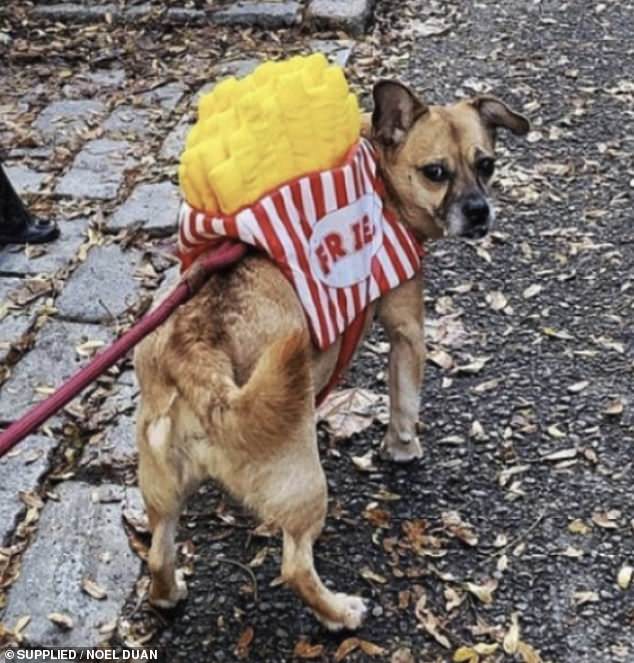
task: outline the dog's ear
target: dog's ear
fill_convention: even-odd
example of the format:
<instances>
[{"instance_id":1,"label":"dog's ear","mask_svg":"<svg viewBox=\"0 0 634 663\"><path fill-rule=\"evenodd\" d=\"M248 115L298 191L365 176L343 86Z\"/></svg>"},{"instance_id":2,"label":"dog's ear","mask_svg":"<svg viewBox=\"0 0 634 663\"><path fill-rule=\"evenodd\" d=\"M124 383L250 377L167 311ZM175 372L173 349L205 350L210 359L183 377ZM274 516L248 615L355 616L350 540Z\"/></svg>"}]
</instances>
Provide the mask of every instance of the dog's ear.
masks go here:
<instances>
[{"instance_id":1,"label":"dog's ear","mask_svg":"<svg viewBox=\"0 0 634 663\"><path fill-rule=\"evenodd\" d=\"M516 135L522 136L528 133L530 126L529 121L522 115L510 109L505 103L494 97L490 96L478 96L471 101L472 106L478 111L486 127L494 133L497 128L501 127L506 128Z\"/></svg>"},{"instance_id":2,"label":"dog's ear","mask_svg":"<svg viewBox=\"0 0 634 663\"><path fill-rule=\"evenodd\" d=\"M372 136L380 143L386 147L394 148L400 145L411 127L420 116L427 111L427 107L416 97L408 87L396 81L382 80L375 84L373 90L374 108L372 116Z\"/></svg>"}]
</instances>

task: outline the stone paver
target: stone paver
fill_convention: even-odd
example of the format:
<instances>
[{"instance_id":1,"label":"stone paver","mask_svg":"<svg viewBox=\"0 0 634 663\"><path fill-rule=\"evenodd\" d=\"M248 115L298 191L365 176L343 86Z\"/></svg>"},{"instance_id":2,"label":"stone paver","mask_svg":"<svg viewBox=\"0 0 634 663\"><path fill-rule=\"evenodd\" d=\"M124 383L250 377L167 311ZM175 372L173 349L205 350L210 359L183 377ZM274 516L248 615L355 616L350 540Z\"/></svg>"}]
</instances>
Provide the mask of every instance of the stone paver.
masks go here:
<instances>
[{"instance_id":1,"label":"stone paver","mask_svg":"<svg viewBox=\"0 0 634 663\"><path fill-rule=\"evenodd\" d=\"M164 111L171 112L178 104L183 97L187 89L185 86L177 82L172 82L148 91L144 93L140 96L141 100L145 105L153 108L158 107Z\"/></svg>"},{"instance_id":2,"label":"stone paver","mask_svg":"<svg viewBox=\"0 0 634 663\"><path fill-rule=\"evenodd\" d=\"M0 363L5 362L11 350L29 330L33 324L35 316L32 312L10 311L0 322Z\"/></svg>"},{"instance_id":3,"label":"stone paver","mask_svg":"<svg viewBox=\"0 0 634 663\"><path fill-rule=\"evenodd\" d=\"M131 251L123 252L117 244L107 246L98 246L91 249L85 261L79 265L66 284L55 304L60 318L80 322L111 322L136 302L140 283L133 277L140 260L140 254Z\"/></svg>"},{"instance_id":4,"label":"stone paver","mask_svg":"<svg viewBox=\"0 0 634 663\"><path fill-rule=\"evenodd\" d=\"M333 29L342 30L353 36L359 36L363 34L371 17L374 0L310 0L306 14L306 19L309 24L317 28Z\"/></svg>"},{"instance_id":5,"label":"stone paver","mask_svg":"<svg viewBox=\"0 0 634 663\"><path fill-rule=\"evenodd\" d=\"M179 121L169 134L163 143L160 153L160 157L169 161L177 161L184 148L187 135L195 120L185 115Z\"/></svg>"},{"instance_id":6,"label":"stone paver","mask_svg":"<svg viewBox=\"0 0 634 663\"><path fill-rule=\"evenodd\" d=\"M62 143L67 142L72 135L85 128L90 121L105 113L106 109L105 104L97 100L82 99L78 100L64 100L52 102L42 111L32 125L47 142Z\"/></svg>"},{"instance_id":7,"label":"stone paver","mask_svg":"<svg viewBox=\"0 0 634 663\"><path fill-rule=\"evenodd\" d=\"M241 1L235 2L211 14L211 19L215 22L222 25L238 25L257 26L267 28L291 27L299 23L301 19L301 3L293 0L273 1L253 0L255 1Z\"/></svg>"},{"instance_id":8,"label":"stone paver","mask_svg":"<svg viewBox=\"0 0 634 663\"><path fill-rule=\"evenodd\" d=\"M86 238L88 220L84 218L79 218L71 221L63 221L59 222L61 234L60 239L52 243L39 246L35 255L29 255L26 249L21 246L8 246L0 248L0 273L24 275L41 274L51 274L66 266L76 254L79 248Z\"/></svg>"},{"instance_id":9,"label":"stone paver","mask_svg":"<svg viewBox=\"0 0 634 663\"><path fill-rule=\"evenodd\" d=\"M103 125L104 130L108 135L121 134L126 137L129 135L136 137L146 136L152 133L155 128L155 114L150 111L129 106L120 106L107 118Z\"/></svg>"},{"instance_id":10,"label":"stone paver","mask_svg":"<svg viewBox=\"0 0 634 663\"><path fill-rule=\"evenodd\" d=\"M98 488L69 480L54 489L60 500L47 502L41 513L37 536L23 557L20 576L10 591L3 623L11 629L22 616L29 615L30 620L24 631L26 644L56 646L93 646L108 639L108 626L114 623L140 572L141 562L131 550L122 523L122 511L130 506L136 507L139 503L138 490L104 483ZM70 630L62 630L47 618L51 612L60 612L71 617L75 626ZM97 584L106 594L104 600L97 600L81 589L87 580Z\"/></svg>"},{"instance_id":11,"label":"stone paver","mask_svg":"<svg viewBox=\"0 0 634 663\"><path fill-rule=\"evenodd\" d=\"M83 365L87 362L87 358L78 354L76 350L77 346L87 341L101 341L107 344L113 339L113 333L106 328L96 325L81 324L49 320L39 332L35 348L28 352L12 370L12 376L0 387L0 421L6 422L14 420L46 395L35 390L43 387L48 388L57 387Z\"/></svg>"},{"instance_id":12,"label":"stone paver","mask_svg":"<svg viewBox=\"0 0 634 663\"><path fill-rule=\"evenodd\" d=\"M152 235L163 236L175 232L177 225L177 215L181 200L178 187L169 181L159 183L139 184L123 205L118 208L108 223L108 228L115 231L137 227L141 227Z\"/></svg>"},{"instance_id":13,"label":"stone paver","mask_svg":"<svg viewBox=\"0 0 634 663\"><path fill-rule=\"evenodd\" d=\"M23 441L0 460L0 545L7 545L8 540L14 529L17 520L25 509L25 505L19 497L20 492L27 492L36 491L41 480L48 469L49 453L55 444L54 440L42 435L32 435Z\"/></svg>"},{"instance_id":14,"label":"stone paver","mask_svg":"<svg viewBox=\"0 0 634 663\"><path fill-rule=\"evenodd\" d=\"M128 141L104 139L91 140L76 157L71 168L61 180L55 191L58 196L97 200L107 200L115 198L123 179L125 171L131 167L136 162L128 155L130 148Z\"/></svg>"},{"instance_id":15,"label":"stone paver","mask_svg":"<svg viewBox=\"0 0 634 663\"><path fill-rule=\"evenodd\" d=\"M126 82L126 74L124 70L112 68L113 69L97 69L83 74L84 77L91 82L102 87L107 87L120 88Z\"/></svg>"},{"instance_id":16,"label":"stone paver","mask_svg":"<svg viewBox=\"0 0 634 663\"><path fill-rule=\"evenodd\" d=\"M23 165L5 165L5 171L13 187L20 195L29 194L34 194L39 192L45 180L48 176L44 173L41 173Z\"/></svg>"},{"instance_id":17,"label":"stone paver","mask_svg":"<svg viewBox=\"0 0 634 663\"><path fill-rule=\"evenodd\" d=\"M109 397L100 408L100 414L111 412L117 418L105 427L104 437L98 437L95 442L86 445L80 465L93 469L105 470L114 467L118 468L125 467L131 469L136 468L135 415L136 405L138 401L139 389L134 372L130 370L119 379L116 393Z\"/></svg>"},{"instance_id":18,"label":"stone paver","mask_svg":"<svg viewBox=\"0 0 634 663\"><path fill-rule=\"evenodd\" d=\"M325 54L331 62L335 63L342 67L346 65L351 56L354 44L353 40L316 40L309 41L310 49L315 52L321 52Z\"/></svg>"}]
</instances>

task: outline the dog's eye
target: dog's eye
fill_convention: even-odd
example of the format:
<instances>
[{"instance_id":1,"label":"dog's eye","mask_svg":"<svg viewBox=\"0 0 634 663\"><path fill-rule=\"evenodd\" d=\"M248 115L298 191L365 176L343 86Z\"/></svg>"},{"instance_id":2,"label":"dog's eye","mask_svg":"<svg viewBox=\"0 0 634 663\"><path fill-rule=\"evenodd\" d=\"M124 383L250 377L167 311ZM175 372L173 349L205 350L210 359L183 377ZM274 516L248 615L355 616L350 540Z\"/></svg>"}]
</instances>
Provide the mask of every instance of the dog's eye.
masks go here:
<instances>
[{"instance_id":1,"label":"dog's eye","mask_svg":"<svg viewBox=\"0 0 634 663\"><path fill-rule=\"evenodd\" d=\"M420 169L424 176L433 182L441 182L445 181L449 179L449 173L445 167L441 164L429 164L424 166Z\"/></svg>"},{"instance_id":2,"label":"dog's eye","mask_svg":"<svg viewBox=\"0 0 634 663\"><path fill-rule=\"evenodd\" d=\"M488 157L478 160L476 167L480 175L480 176L484 178L488 178L492 176L495 168L495 163L493 159Z\"/></svg>"}]
</instances>

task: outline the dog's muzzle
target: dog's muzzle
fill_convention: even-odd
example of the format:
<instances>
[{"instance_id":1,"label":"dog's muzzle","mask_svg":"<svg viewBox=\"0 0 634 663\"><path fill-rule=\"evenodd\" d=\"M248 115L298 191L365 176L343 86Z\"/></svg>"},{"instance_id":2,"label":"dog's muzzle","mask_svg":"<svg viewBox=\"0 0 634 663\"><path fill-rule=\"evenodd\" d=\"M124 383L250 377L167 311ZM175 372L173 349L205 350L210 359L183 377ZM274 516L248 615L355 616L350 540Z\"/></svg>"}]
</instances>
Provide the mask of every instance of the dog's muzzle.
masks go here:
<instances>
[{"instance_id":1,"label":"dog's muzzle","mask_svg":"<svg viewBox=\"0 0 634 663\"><path fill-rule=\"evenodd\" d=\"M468 195L462 204L461 212L464 219L464 226L462 235L468 238L475 239L480 239L486 235L491 224L491 208L485 197L479 194L474 193Z\"/></svg>"}]
</instances>

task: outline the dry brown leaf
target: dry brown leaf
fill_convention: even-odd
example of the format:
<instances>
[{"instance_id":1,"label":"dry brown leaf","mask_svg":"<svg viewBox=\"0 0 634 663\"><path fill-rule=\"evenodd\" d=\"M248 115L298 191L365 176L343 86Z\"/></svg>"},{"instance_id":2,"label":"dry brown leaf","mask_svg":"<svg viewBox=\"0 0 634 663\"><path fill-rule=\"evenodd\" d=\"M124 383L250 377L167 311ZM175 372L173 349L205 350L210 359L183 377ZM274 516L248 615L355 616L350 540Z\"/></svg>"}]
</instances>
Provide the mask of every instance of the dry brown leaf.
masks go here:
<instances>
[{"instance_id":1,"label":"dry brown leaf","mask_svg":"<svg viewBox=\"0 0 634 663\"><path fill-rule=\"evenodd\" d=\"M249 625L242 633L238 641L234 650L234 654L240 659L248 658L250 647L254 637L254 629Z\"/></svg>"},{"instance_id":2,"label":"dry brown leaf","mask_svg":"<svg viewBox=\"0 0 634 663\"><path fill-rule=\"evenodd\" d=\"M424 592L419 599L415 607L415 614L420 624L426 632L430 635L440 644L447 649L451 649L451 645L448 639L441 631L440 623L437 617L429 610L425 608L426 602L426 595Z\"/></svg>"},{"instance_id":3,"label":"dry brown leaf","mask_svg":"<svg viewBox=\"0 0 634 663\"><path fill-rule=\"evenodd\" d=\"M398 650L394 651L390 659L390 663L415 663L415 659L410 648L399 648Z\"/></svg>"},{"instance_id":4,"label":"dry brown leaf","mask_svg":"<svg viewBox=\"0 0 634 663\"><path fill-rule=\"evenodd\" d=\"M82 580L81 586L82 590L93 598L99 600L104 600L107 596L107 592L100 586L95 582L87 577Z\"/></svg>"},{"instance_id":5,"label":"dry brown leaf","mask_svg":"<svg viewBox=\"0 0 634 663\"><path fill-rule=\"evenodd\" d=\"M330 394L317 411L318 420L325 422L335 440L345 439L368 428L375 419L378 406L387 404L387 397L365 389L357 388L338 390Z\"/></svg>"},{"instance_id":6,"label":"dry brown leaf","mask_svg":"<svg viewBox=\"0 0 634 663\"><path fill-rule=\"evenodd\" d=\"M345 659L348 655L360 647L360 639L355 637L351 637L342 641L336 651L334 655L334 659L335 663L337 663Z\"/></svg>"},{"instance_id":7,"label":"dry brown leaf","mask_svg":"<svg viewBox=\"0 0 634 663\"><path fill-rule=\"evenodd\" d=\"M604 410L604 414L612 416L617 416L622 414L624 410L624 403L622 399L618 398L609 402Z\"/></svg>"},{"instance_id":8,"label":"dry brown leaf","mask_svg":"<svg viewBox=\"0 0 634 663\"><path fill-rule=\"evenodd\" d=\"M65 630L70 630L74 627L74 623L72 619L69 615L63 613L57 612L52 612L47 615L47 618L52 622L61 628Z\"/></svg>"},{"instance_id":9,"label":"dry brown leaf","mask_svg":"<svg viewBox=\"0 0 634 663\"><path fill-rule=\"evenodd\" d=\"M380 584L384 584L387 582L386 578L374 572L368 567L361 568L360 574L363 578L367 580L376 582Z\"/></svg>"},{"instance_id":10,"label":"dry brown leaf","mask_svg":"<svg viewBox=\"0 0 634 663\"><path fill-rule=\"evenodd\" d=\"M293 653L295 657L306 659L320 658L324 653L324 644L317 644L311 645L307 640L300 640L295 645Z\"/></svg>"},{"instance_id":11,"label":"dry brown leaf","mask_svg":"<svg viewBox=\"0 0 634 663\"><path fill-rule=\"evenodd\" d=\"M461 515L456 511L446 511L448 512L443 512L441 516L444 528L449 532L469 546L477 546L478 542L478 537L474 530L472 525L463 521Z\"/></svg>"},{"instance_id":12,"label":"dry brown leaf","mask_svg":"<svg viewBox=\"0 0 634 663\"><path fill-rule=\"evenodd\" d=\"M607 511L595 511L592 515L592 520L596 525L605 529L617 529L618 525L617 520L621 517L621 513L616 510L611 510Z\"/></svg>"},{"instance_id":13,"label":"dry brown leaf","mask_svg":"<svg viewBox=\"0 0 634 663\"><path fill-rule=\"evenodd\" d=\"M369 641L364 640L360 640L360 647L363 652L367 655L372 657L377 656L382 656L387 652L384 648Z\"/></svg>"}]
</instances>

